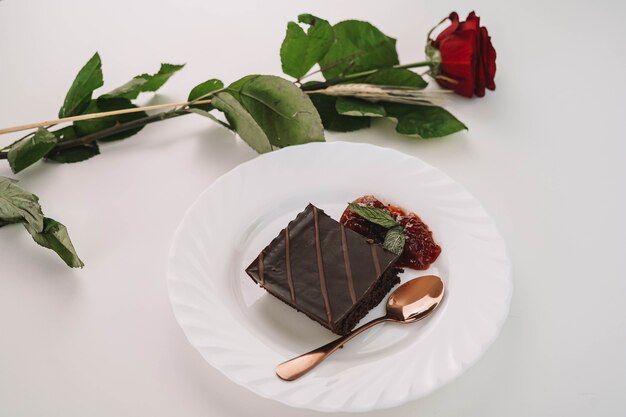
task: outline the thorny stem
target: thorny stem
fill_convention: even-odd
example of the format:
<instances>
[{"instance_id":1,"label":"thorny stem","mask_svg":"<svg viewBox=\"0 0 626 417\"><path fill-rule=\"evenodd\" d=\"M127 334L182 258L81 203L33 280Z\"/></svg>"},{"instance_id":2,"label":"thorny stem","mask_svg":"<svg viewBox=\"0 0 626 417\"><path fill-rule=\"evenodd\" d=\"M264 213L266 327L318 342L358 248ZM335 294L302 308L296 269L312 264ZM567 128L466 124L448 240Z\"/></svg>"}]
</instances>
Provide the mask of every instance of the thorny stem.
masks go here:
<instances>
[{"instance_id":1,"label":"thorny stem","mask_svg":"<svg viewBox=\"0 0 626 417\"><path fill-rule=\"evenodd\" d=\"M51 152L70 148L91 143L97 140L112 136L112 135L152 123L184 115L191 113L186 109L177 109L173 111L163 112L124 123L116 124L116 125L99 131L85 136L60 142L55 146ZM0 160L8 158L8 150L0 151Z\"/></svg>"},{"instance_id":2,"label":"thorny stem","mask_svg":"<svg viewBox=\"0 0 626 417\"><path fill-rule=\"evenodd\" d=\"M185 106L175 108L165 112L162 112L124 123L120 123L113 126L85 136L60 142L50 151L52 152L70 148L91 143L97 140L112 136L112 135L152 123L180 116L190 113L189 106L195 103L208 98L224 90L225 89L219 89L192 100ZM23 139L27 138L35 132L31 132L17 141L10 145L5 147L0 150L0 160L8 158L8 154L11 146Z\"/></svg>"},{"instance_id":3,"label":"thorny stem","mask_svg":"<svg viewBox=\"0 0 626 417\"><path fill-rule=\"evenodd\" d=\"M85 145L100 139L102 139L116 134L152 123L180 116L188 113L187 110L179 110L175 112L167 112L161 113L124 123L122 123L82 137L61 142L53 150L61 150L70 148L79 145Z\"/></svg>"},{"instance_id":4,"label":"thorny stem","mask_svg":"<svg viewBox=\"0 0 626 417\"><path fill-rule=\"evenodd\" d=\"M55 146L51 152L70 148L91 143L97 140L112 136L112 135L149 124L173 118L191 113L188 106L194 103L194 102L208 98L224 90L224 88L204 95L190 102L189 105L180 107L164 112L159 113L124 123L120 123L113 126L85 136L60 142ZM366 76L371 75L382 69L374 69L372 70L355 73L318 83L305 86L298 85L304 92L321 89L337 84L348 81L353 81ZM418 62L390 67L390 68L403 69L430 66L431 61L422 61ZM11 145L0 149L0 160L7 159ZM315 73L315 72L300 78L295 84L300 84L301 80ZM30 136L32 132L23 138Z\"/></svg>"},{"instance_id":5,"label":"thorny stem","mask_svg":"<svg viewBox=\"0 0 626 417\"><path fill-rule=\"evenodd\" d=\"M36 132L37 131L33 131L23 136L12 143L8 145L1 148L0 149L0 159L2 159L4 158L1 158L1 154L5 151L9 152L8 151L12 146L25 139L35 134Z\"/></svg>"}]
</instances>

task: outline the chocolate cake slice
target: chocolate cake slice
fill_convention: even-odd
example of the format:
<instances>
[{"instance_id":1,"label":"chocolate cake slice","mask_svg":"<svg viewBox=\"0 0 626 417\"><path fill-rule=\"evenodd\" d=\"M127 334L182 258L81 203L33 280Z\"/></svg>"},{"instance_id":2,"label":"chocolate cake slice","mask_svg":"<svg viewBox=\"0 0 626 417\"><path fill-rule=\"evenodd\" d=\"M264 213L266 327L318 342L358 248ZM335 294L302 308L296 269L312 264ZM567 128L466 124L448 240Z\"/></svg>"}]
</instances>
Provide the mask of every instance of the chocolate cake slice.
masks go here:
<instances>
[{"instance_id":1,"label":"chocolate cake slice","mask_svg":"<svg viewBox=\"0 0 626 417\"><path fill-rule=\"evenodd\" d=\"M388 251L378 244L345 227L314 206L309 204L258 256L245 271L252 279L271 294L336 333L342 335L348 333L365 314L380 302L395 284L400 282L398 274L402 270L394 266L399 256Z\"/></svg>"}]
</instances>

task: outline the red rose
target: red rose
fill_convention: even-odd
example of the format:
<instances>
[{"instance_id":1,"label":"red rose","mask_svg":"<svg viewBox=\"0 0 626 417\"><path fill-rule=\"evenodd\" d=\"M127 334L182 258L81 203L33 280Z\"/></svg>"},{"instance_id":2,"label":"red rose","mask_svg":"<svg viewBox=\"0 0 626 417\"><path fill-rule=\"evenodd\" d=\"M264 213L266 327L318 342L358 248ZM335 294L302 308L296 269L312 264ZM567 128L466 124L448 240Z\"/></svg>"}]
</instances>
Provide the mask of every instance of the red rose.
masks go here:
<instances>
[{"instance_id":1,"label":"red rose","mask_svg":"<svg viewBox=\"0 0 626 417\"><path fill-rule=\"evenodd\" d=\"M434 61L434 77L440 85L466 97L471 97L475 94L479 97L485 96L485 88L495 90L494 80L496 69L496 52L492 45L490 37L486 28L480 26L480 19L474 12L470 12L465 22L460 22L457 12L452 12L448 18L451 24L437 36L436 40L429 40L427 47L427 53Z\"/></svg>"}]
</instances>

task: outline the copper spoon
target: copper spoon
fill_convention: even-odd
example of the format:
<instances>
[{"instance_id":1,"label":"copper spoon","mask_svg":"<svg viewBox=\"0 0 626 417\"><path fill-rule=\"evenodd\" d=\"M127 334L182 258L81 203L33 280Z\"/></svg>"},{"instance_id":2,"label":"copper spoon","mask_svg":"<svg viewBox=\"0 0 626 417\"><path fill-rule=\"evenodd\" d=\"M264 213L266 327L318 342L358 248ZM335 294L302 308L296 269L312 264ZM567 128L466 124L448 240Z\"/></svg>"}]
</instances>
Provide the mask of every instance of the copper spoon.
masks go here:
<instances>
[{"instance_id":1,"label":"copper spoon","mask_svg":"<svg viewBox=\"0 0 626 417\"><path fill-rule=\"evenodd\" d=\"M438 276L429 275L415 278L401 285L389 296L386 308L386 315L375 319L355 329L349 333L323 346L304 354L279 364L276 368L276 373L282 380L291 381L297 379L311 370L347 342L362 332L380 323L388 321L405 324L420 320L431 314L440 303L444 295L444 283Z\"/></svg>"}]
</instances>

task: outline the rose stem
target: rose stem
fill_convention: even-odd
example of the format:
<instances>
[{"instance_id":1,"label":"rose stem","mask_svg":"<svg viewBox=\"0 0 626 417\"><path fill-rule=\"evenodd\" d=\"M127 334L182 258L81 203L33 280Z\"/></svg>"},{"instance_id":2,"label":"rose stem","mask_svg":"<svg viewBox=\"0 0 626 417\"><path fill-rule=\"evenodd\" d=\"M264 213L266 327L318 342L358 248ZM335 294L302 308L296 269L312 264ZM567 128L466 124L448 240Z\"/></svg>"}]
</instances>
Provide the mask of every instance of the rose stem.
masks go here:
<instances>
[{"instance_id":1,"label":"rose stem","mask_svg":"<svg viewBox=\"0 0 626 417\"><path fill-rule=\"evenodd\" d=\"M190 113L188 109L180 109L173 112L164 112L150 116L145 117L124 123L121 123L116 125L82 137L60 142L53 148L51 152L81 145L85 145L97 140L101 139L135 128L156 122L184 115ZM0 151L0 159L7 159L8 151Z\"/></svg>"},{"instance_id":2,"label":"rose stem","mask_svg":"<svg viewBox=\"0 0 626 417\"><path fill-rule=\"evenodd\" d=\"M431 61L427 60L408 64L392 66L393 67L378 69L374 69L357 73L350 74L343 77L339 77L325 82L316 83L300 87L304 91L316 90L347 81L352 81L356 79L371 75L383 69L387 69L391 68L396 69L404 69L420 67L427 66L431 65Z\"/></svg>"},{"instance_id":3,"label":"rose stem","mask_svg":"<svg viewBox=\"0 0 626 417\"><path fill-rule=\"evenodd\" d=\"M103 117L133 113L174 107L185 107L193 103L187 100L187 102L161 104L134 108L123 109L105 112L100 112L74 116L47 121L0 129L0 135L15 132L26 130L34 128L47 126L69 122L86 120ZM194 104L204 104L209 103L212 101L210 100L203 100L193 101Z\"/></svg>"}]
</instances>

